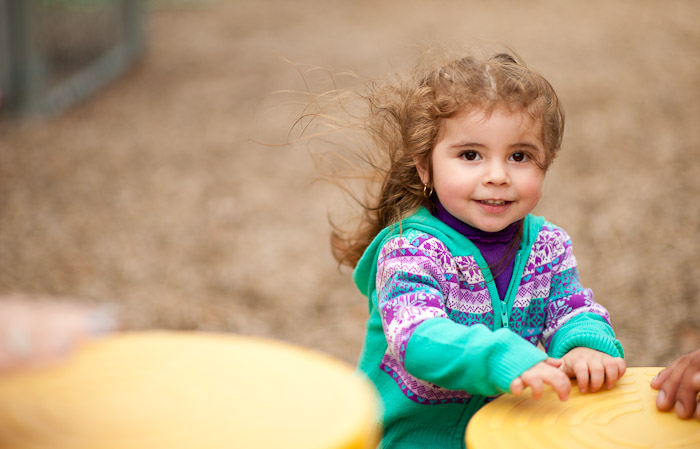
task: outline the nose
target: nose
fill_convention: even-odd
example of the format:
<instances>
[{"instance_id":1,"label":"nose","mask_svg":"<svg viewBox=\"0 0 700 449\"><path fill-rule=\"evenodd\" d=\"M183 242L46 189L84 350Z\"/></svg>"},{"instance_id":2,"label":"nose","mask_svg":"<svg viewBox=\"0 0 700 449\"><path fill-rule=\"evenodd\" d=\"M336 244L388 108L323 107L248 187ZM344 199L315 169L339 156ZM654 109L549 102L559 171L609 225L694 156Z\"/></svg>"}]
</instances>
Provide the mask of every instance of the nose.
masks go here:
<instances>
[{"instance_id":1,"label":"nose","mask_svg":"<svg viewBox=\"0 0 700 449\"><path fill-rule=\"evenodd\" d=\"M493 160L486 164L485 165L485 173L483 179L483 183L486 185L509 185L511 181L507 168L504 162L500 161Z\"/></svg>"}]
</instances>

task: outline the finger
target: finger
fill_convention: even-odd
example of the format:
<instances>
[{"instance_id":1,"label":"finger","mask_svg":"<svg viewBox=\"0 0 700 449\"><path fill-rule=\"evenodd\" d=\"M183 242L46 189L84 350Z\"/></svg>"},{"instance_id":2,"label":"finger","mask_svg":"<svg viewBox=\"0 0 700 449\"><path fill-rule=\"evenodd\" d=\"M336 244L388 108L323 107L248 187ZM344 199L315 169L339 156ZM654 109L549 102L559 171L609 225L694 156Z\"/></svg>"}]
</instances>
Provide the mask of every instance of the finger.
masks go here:
<instances>
[{"instance_id":1,"label":"finger","mask_svg":"<svg viewBox=\"0 0 700 449\"><path fill-rule=\"evenodd\" d=\"M10 324L7 328L6 334L4 340L4 348L7 358L14 363L20 363L26 359L30 359L35 350L36 343L34 334L29 326L25 325L24 322L19 321Z\"/></svg>"},{"instance_id":2,"label":"finger","mask_svg":"<svg viewBox=\"0 0 700 449\"><path fill-rule=\"evenodd\" d=\"M686 419L692 415L693 411L693 410L688 409L686 405L681 401L679 401L681 400L677 401L674 407L674 410L677 416L682 419Z\"/></svg>"},{"instance_id":3,"label":"finger","mask_svg":"<svg viewBox=\"0 0 700 449\"><path fill-rule=\"evenodd\" d=\"M692 379L692 384L694 388L698 391L700 391L700 372L699 372L695 374Z\"/></svg>"},{"instance_id":4,"label":"finger","mask_svg":"<svg viewBox=\"0 0 700 449\"><path fill-rule=\"evenodd\" d=\"M624 359L620 357L616 357L615 360L617 364L618 368L618 380L623 377L626 372L627 365Z\"/></svg>"},{"instance_id":5,"label":"finger","mask_svg":"<svg viewBox=\"0 0 700 449\"><path fill-rule=\"evenodd\" d=\"M552 357L548 357L545 361L545 363L556 368L560 368L562 366L563 362L561 359L554 358Z\"/></svg>"},{"instance_id":6,"label":"finger","mask_svg":"<svg viewBox=\"0 0 700 449\"><path fill-rule=\"evenodd\" d=\"M650 384L652 388L658 390L661 386L666 380L671 373L671 367L670 367L662 369L662 370L652 379Z\"/></svg>"},{"instance_id":7,"label":"finger","mask_svg":"<svg viewBox=\"0 0 700 449\"><path fill-rule=\"evenodd\" d=\"M604 364L605 376L605 383L607 389L612 389L615 385L616 381L619 379L618 372L619 367L615 360L611 360L610 363Z\"/></svg>"},{"instance_id":8,"label":"finger","mask_svg":"<svg viewBox=\"0 0 700 449\"><path fill-rule=\"evenodd\" d=\"M516 396L520 396L522 393L524 389L523 382L520 378L516 378L511 382L510 386L510 390L512 394Z\"/></svg>"},{"instance_id":9,"label":"finger","mask_svg":"<svg viewBox=\"0 0 700 449\"><path fill-rule=\"evenodd\" d=\"M575 365L573 370L576 378L579 390L581 393L585 393L588 389L589 385L589 369L588 364L584 361L578 361Z\"/></svg>"},{"instance_id":10,"label":"finger","mask_svg":"<svg viewBox=\"0 0 700 449\"><path fill-rule=\"evenodd\" d=\"M546 380L547 382L557 394L560 400L564 401L568 400L570 394L571 388L571 381L567 376L560 372L555 372L554 375Z\"/></svg>"},{"instance_id":11,"label":"finger","mask_svg":"<svg viewBox=\"0 0 700 449\"><path fill-rule=\"evenodd\" d=\"M659 389L656 404L658 409L662 411L667 411L671 409L676 402L676 395L686 370L686 364L683 363L683 359L679 359L681 363L674 363L668 373L665 377Z\"/></svg>"},{"instance_id":12,"label":"finger","mask_svg":"<svg viewBox=\"0 0 700 449\"><path fill-rule=\"evenodd\" d=\"M697 397L698 391L694 386L694 375L689 371L686 372L681 381L676 394L675 412L679 418L684 419L690 418L693 414L697 405Z\"/></svg>"},{"instance_id":13,"label":"finger","mask_svg":"<svg viewBox=\"0 0 700 449\"><path fill-rule=\"evenodd\" d=\"M122 327L120 312L114 304L104 304L91 311L86 320L86 327L89 334L93 336L97 336L109 334L118 330Z\"/></svg>"},{"instance_id":14,"label":"finger","mask_svg":"<svg viewBox=\"0 0 700 449\"><path fill-rule=\"evenodd\" d=\"M605 370L604 365L601 361L590 362L589 369L589 391L594 392L600 390L605 380Z\"/></svg>"},{"instance_id":15,"label":"finger","mask_svg":"<svg viewBox=\"0 0 700 449\"><path fill-rule=\"evenodd\" d=\"M530 381L530 385L529 385L532 391L532 396L534 399L538 399L542 396L543 392L543 383L541 379L539 378L535 378Z\"/></svg>"},{"instance_id":16,"label":"finger","mask_svg":"<svg viewBox=\"0 0 700 449\"><path fill-rule=\"evenodd\" d=\"M575 378L576 376L574 371L569 362L562 360L562 364L559 366L559 370L563 373L568 377L571 378Z\"/></svg>"}]
</instances>

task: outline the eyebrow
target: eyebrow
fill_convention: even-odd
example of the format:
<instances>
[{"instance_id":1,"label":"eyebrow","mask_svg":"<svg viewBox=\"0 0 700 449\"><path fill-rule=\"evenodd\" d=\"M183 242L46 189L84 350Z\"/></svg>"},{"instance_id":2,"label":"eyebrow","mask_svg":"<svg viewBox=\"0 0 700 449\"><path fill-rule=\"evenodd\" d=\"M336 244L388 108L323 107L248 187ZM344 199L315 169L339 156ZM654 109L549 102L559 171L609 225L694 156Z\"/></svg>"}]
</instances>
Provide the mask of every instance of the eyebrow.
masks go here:
<instances>
[{"instance_id":1,"label":"eyebrow","mask_svg":"<svg viewBox=\"0 0 700 449\"><path fill-rule=\"evenodd\" d=\"M471 147L484 147L485 145L479 143L473 142L458 142L449 146L452 148Z\"/></svg>"},{"instance_id":2,"label":"eyebrow","mask_svg":"<svg viewBox=\"0 0 700 449\"><path fill-rule=\"evenodd\" d=\"M477 142L471 142L467 141L465 142L460 142L450 145L450 148L455 149L460 149L466 147L472 147L483 148L487 146ZM509 146L509 148L520 148L524 147L539 151L544 151L544 149L539 147L535 144L529 142L523 141Z\"/></svg>"},{"instance_id":3,"label":"eyebrow","mask_svg":"<svg viewBox=\"0 0 700 449\"><path fill-rule=\"evenodd\" d=\"M544 148L528 142L522 142L512 146L510 147L524 147L529 148L536 151L540 151L544 152L545 150Z\"/></svg>"}]
</instances>

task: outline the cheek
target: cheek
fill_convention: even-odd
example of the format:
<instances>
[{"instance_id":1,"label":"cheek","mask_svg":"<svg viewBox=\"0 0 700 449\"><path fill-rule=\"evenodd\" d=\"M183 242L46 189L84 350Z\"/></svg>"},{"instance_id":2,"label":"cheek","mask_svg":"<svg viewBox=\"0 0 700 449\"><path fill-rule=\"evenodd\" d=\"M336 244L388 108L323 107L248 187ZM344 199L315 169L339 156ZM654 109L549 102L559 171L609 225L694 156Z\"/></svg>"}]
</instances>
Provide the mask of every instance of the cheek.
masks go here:
<instances>
[{"instance_id":1,"label":"cheek","mask_svg":"<svg viewBox=\"0 0 700 449\"><path fill-rule=\"evenodd\" d=\"M462 173L459 173L442 171L434 173L433 180L434 186L436 190L444 196L451 195L462 196L466 193L473 190L473 181Z\"/></svg>"},{"instance_id":2,"label":"cheek","mask_svg":"<svg viewBox=\"0 0 700 449\"><path fill-rule=\"evenodd\" d=\"M543 189L543 183L544 179L543 176L536 176L528 179L528 181L524 182L522 192L526 195L533 201L537 202L541 198Z\"/></svg>"}]
</instances>

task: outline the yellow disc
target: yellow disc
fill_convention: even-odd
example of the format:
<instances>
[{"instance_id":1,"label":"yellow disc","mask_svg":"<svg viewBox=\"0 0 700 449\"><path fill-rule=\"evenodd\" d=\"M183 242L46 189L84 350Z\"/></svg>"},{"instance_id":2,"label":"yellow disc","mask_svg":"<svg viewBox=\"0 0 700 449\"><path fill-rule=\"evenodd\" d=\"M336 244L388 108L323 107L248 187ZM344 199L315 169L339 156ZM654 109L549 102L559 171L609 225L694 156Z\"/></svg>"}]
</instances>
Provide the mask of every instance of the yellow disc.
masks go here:
<instances>
[{"instance_id":1,"label":"yellow disc","mask_svg":"<svg viewBox=\"0 0 700 449\"><path fill-rule=\"evenodd\" d=\"M276 449L361 449L375 447L378 441L376 394L368 381L358 376L351 366L316 352L282 342L221 334L162 332L120 334L84 345L68 361L53 367L0 376L0 447L16 449Z\"/></svg>"},{"instance_id":2,"label":"yellow disc","mask_svg":"<svg viewBox=\"0 0 700 449\"><path fill-rule=\"evenodd\" d=\"M520 397L505 395L488 404L476 413L468 425L466 438L469 449L560 449L700 449L700 423L696 420L681 420L673 413L664 413L657 410L655 404L657 392L650 387L650 381L659 372L661 368L628 368L626 373L612 390L604 390L594 393L581 394L573 383L569 401L561 402L553 390L548 389L539 400L533 400L529 390Z\"/></svg>"}]
</instances>

